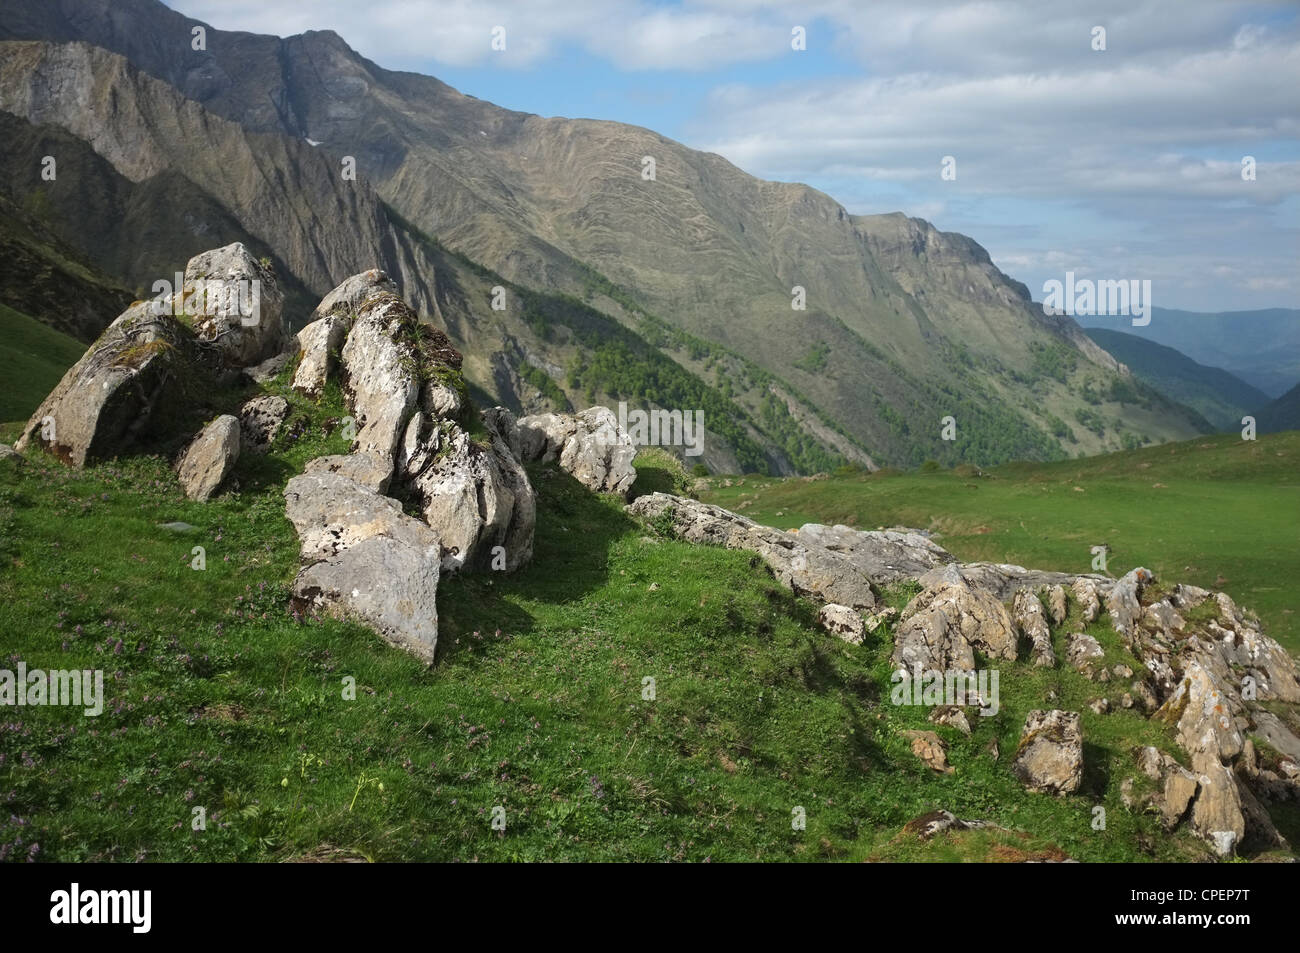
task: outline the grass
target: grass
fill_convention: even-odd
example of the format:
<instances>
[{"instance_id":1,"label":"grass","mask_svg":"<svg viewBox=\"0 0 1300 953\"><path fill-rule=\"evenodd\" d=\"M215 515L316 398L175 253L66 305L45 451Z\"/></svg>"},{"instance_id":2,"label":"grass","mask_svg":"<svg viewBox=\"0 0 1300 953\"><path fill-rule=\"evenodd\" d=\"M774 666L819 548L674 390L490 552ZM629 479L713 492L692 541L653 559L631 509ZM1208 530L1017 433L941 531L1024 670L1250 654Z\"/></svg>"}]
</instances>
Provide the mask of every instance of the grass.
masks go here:
<instances>
[{"instance_id":1,"label":"grass","mask_svg":"<svg viewBox=\"0 0 1300 953\"><path fill-rule=\"evenodd\" d=\"M0 304L0 363L5 367L5 384L0 390L0 421L26 420L58 383L67 369L80 359L85 350L84 344L22 313Z\"/></svg>"},{"instance_id":2,"label":"grass","mask_svg":"<svg viewBox=\"0 0 1300 953\"><path fill-rule=\"evenodd\" d=\"M885 627L856 647L819 631L812 606L789 595L750 554L663 540L555 468L530 469L539 498L535 557L520 573L449 576L439 588L439 659L431 670L354 624L294 618L286 597L298 564L296 537L283 513L282 484L312 456L345 449L332 424L344 411L336 389L314 404L287 391L287 371L271 389L291 399L297 437L241 462L237 490L204 505L185 500L164 458L140 457L73 471L34 454L22 468L0 463L0 628L6 639L6 667L103 668L108 700L98 720L66 708L7 709L0 737L0 855L11 860L277 860L331 856L391 860L945 860L1067 855L1093 861L1205 859L1206 848L1189 835L1163 836L1155 818L1125 811L1117 794L1136 743L1172 749L1167 728L1128 712L1095 717L1084 704L1101 689L1072 672L1003 664L1000 713L975 721L972 738L940 726L955 774L936 775L914 758L899 731L929 725L924 710L889 703L890 637ZM1064 799L1027 794L1009 765L1028 709L1042 707L1048 690L1083 715L1088 767L1082 792ZM1016 831L961 832L922 842L901 830L906 821L939 807ZM643 461L651 484L673 476L653 455ZM1115 661L1126 660L1112 633L1093 627ZM1091 827L1096 805L1107 808L1106 830ZM884 595L901 607L912 592L904 586ZM196 545L205 548L206 570L191 569ZM806 830L792 829L794 808L805 809ZM159 525L173 520L195 527L179 534ZM491 827L496 807L504 809L505 831ZM191 829L201 806L207 829Z\"/></svg>"},{"instance_id":3,"label":"grass","mask_svg":"<svg viewBox=\"0 0 1300 953\"><path fill-rule=\"evenodd\" d=\"M1093 544L1109 543L1112 553L1107 567L1116 577L1134 566L1145 566L1162 578L1226 591L1241 604L1257 611L1268 633L1294 653L1300 651L1300 587L1300 476L1300 432L1292 431L1243 442L1237 435L1223 435L1070 461L1008 464L979 473L973 468L903 473L891 471L781 480L759 477L714 479L702 498L772 525L790 529L808 522L841 523L866 529L902 525L929 529L940 543L964 561L985 560L1066 571L1090 571Z\"/></svg>"}]
</instances>

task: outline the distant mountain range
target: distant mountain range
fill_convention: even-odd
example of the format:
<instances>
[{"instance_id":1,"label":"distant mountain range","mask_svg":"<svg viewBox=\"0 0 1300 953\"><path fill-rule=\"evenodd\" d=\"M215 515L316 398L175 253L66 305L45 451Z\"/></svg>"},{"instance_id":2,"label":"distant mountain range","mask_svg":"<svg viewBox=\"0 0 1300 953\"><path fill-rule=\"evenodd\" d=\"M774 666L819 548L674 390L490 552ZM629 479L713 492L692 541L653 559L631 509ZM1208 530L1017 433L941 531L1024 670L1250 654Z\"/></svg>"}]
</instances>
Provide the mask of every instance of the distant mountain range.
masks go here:
<instances>
[{"instance_id":1,"label":"distant mountain range","mask_svg":"<svg viewBox=\"0 0 1300 953\"><path fill-rule=\"evenodd\" d=\"M1239 429L1243 415L1254 414L1272 401L1268 395L1221 368L1200 364L1176 350L1130 333L1091 327L1086 332L1088 336L1147 383L1168 397L1196 410L1221 430Z\"/></svg>"},{"instance_id":2,"label":"distant mountain range","mask_svg":"<svg viewBox=\"0 0 1300 953\"><path fill-rule=\"evenodd\" d=\"M1300 382L1300 310L1284 308L1229 312L1205 313L1166 309L1155 307L1148 325L1135 328L1127 318L1082 316L1077 319L1083 327L1116 330L1173 348L1197 362L1226 370L1272 398L1278 397Z\"/></svg>"},{"instance_id":3,"label":"distant mountain range","mask_svg":"<svg viewBox=\"0 0 1300 953\"><path fill-rule=\"evenodd\" d=\"M426 76L384 70L326 30L283 39L207 28L205 51L191 49L192 20L153 0L6 0L0 15L0 212L7 242L24 248L24 261L0 285L0 301L86 340L116 313L124 288L141 297L198 251L238 240L272 261L288 292L290 313L303 321L314 301L349 274L379 265L395 279L404 298L452 337L479 398L527 411L604 402L705 410L705 465L717 471L815 472L848 462L868 466L1058 458L1195 435L1212 429L1202 414L1172 401L1123 367L1067 317L1046 317L1023 285L999 271L978 243L900 214L851 215L832 198L807 186L763 181L648 130L611 122L544 118L495 107ZM92 305L58 306L65 274L109 291L95 317ZM45 154L59 160L55 182L40 176ZM942 440L942 419L955 417L957 440ZM88 297L75 281L67 286L74 303Z\"/></svg>"}]
</instances>

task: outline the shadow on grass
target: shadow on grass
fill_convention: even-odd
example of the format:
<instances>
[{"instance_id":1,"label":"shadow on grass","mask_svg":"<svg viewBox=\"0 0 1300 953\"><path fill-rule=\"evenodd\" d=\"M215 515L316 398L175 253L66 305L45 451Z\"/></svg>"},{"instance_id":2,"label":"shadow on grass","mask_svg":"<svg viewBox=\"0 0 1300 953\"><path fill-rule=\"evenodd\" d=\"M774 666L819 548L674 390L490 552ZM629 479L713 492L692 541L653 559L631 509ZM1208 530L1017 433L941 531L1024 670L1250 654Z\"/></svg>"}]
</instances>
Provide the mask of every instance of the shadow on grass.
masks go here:
<instances>
[{"instance_id":1,"label":"shadow on grass","mask_svg":"<svg viewBox=\"0 0 1300 953\"><path fill-rule=\"evenodd\" d=\"M519 604L534 601L556 606L580 601L590 592L607 584L609 577L609 551L614 542L638 527L617 502L595 495L570 475L552 465L535 464L527 467L537 498L533 557L527 565L513 573L495 572L460 573L445 578L438 590L440 628L438 665L456 656L465 649L532 632L536 619Z\"/></svg>"}]
</instances>

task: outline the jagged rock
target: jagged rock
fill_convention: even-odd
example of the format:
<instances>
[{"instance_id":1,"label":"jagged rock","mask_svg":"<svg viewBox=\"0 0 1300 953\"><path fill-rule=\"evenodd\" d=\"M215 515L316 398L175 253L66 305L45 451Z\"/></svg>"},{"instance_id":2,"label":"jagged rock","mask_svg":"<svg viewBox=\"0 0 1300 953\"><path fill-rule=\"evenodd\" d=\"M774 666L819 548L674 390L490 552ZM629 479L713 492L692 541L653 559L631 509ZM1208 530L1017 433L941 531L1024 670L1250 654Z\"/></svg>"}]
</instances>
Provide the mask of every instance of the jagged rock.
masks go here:
<instances>
[{"instance_id":1,"label":"jagged rock","mask_svg":"<svg viewBox=\"0 0 1300 953\"><path fill-rule=\"evenodd\" d=\"M346 388L356 421L357 435L352 450L364 452L375 452L391 460L417 403L420 387L417 375L419 356L414 345L417 317L401 299L389 292L378 291L368 295L361 303L356 319L342 349L342 362L346 377Z\"/></svg>"},{"instance_id":2,"label":"jagged rock","mask_svg":"<svg viewBox=\"0 0 1300 953\"><path fill-rule=\"evenodd\" d=\"M307 326L330 317L344 318L344 328L350 327L350 320L357 315L364 300L377 291L387 292L393 295L398 295L398 289L386 273L379 269L373 268L349 277L324 296L309 318Z\"/></svg>"},{"instance_id":3,"label":"jagged rock","mask_svg":"<svg viewBox=\"0 0 1300 953\"><path fill-rule=\"evenodd\" d=\"M294 525L300 540L301 557L306 563L326 560L367 539L381 535L407 543L411 548L422 551L438 542L438 536L429 526L403 512L399 503L339 473L320 470L296 476L289 481L284 491L287 516Z\"/></svg>"},{"instance_id":4,"label":"jagged rock","mask_svg":"<svg viewBox=\"0 0 1300 953\"><path fill-rule=\"evenodd\" d=\"M828 604L821 607L818 618L819 623L824 630L852 644L861 645L865 636L865 624L861 615L849 607L836 604Z\"/></svg>"},{"instance_id":5,"label":"jagged rock","mask_svg":"<svg viewBox=\"0 0 1300 953\"><path fill-rule=\"evenodd\" d=\"M798 534L800 540L844 555L877 585L886 585L902 579L913 579L939 566L955 562L955 557L922 535L912 532L882 531L862 531L838 524L833 526L811 523L799 527Z\"/></svg>"},{"instance_id":6,"label":"jagged rock","mask_svg":"<svg viewBox=\"0 0 1300 953\"><path fill-rule=\"evenodd\" d=\"M182 487L188 498L201 502L209 500L233 469L240 453L241 435L239 420L231 415L223 415L208 423L182 454L177 464L177 473Z\"/></svg>"},{"instance_id":7,"label":"jagged rock","mask_svg":"<svg viewBox=\"0 0 1300 953\"><path fill-rule=\"evenodd\" d=\"M954 572L947 581L921 592L904 608L894 632L895 647L892 657L896 666L909 672L925 671L974 670L974 649L992 658L1014 660L1016 656L1016 638L1012 622L1001 602L989 592L968 585Z\"/></svg>"},{"instance_id":8,"label":"jagged rock","mask_svg":"<svg viewBox=\"0 0 1300 953\"><path fill-rule=\"evenodd\" d=\"M1080 717L1078 713L1058 710L1033 710L1028 715L1013 764L1013 771L1029 791L1065 795L1077 790L1082 780L1083 747Z\"/></svg>"},{"instance_id":9,"label":"jagged rock","mask_svg":"<svg viewBox=\"0 0 1300 953\"><path fill-rule=\"evenodd\" d=\"M1091 676L1096 664L1104 657L1104 651L1095 638L1083 632L1071 633L1068 639L1066 653L1066 660L1071 667L1084 674Z\"/></svg>"},{"instance_id":10,"label":"jagged rock","mask_svg":"<svg viewBox=\"0 0 1300 953\"><path fill-rule=\"evenodd\" d=\"M1154 784L1151 790L1140 798L1133 794L1134 784L1132 779L1126 779L1121 786L1121 797L1126 806L1136 810L1149 809L1158 814L1165 829L1172 831L1187 814L1187 810L1198 790L1198 782L1195 775L1180 765L1171 757L1150 746L1136 748L1134 753L1137 766Z\"/></svg>"},{"instance_id":11,"label":"jagged rock","mask_svg":"<svg viewBox=\"0 0 1300 953\"><path fill-rule=\"evenodd\" d=\"M517 428L521 459L527 462L535 460L558 461L559 466L585 486L595 491L616 493L625 498L637 475L632 463L637 451L630 437L619 425L618 419L609 408L596 406L573 415L547 414L524 417L518 421Z\"/></svg>"},{"instance_id":12,"label":"jagged rock","mask_svg":"<svg viewBox=\"0 0 1300 953\"><path fill-rule=\"evenodd\" d=\"M336 357L344 342L351 327L351 317L343 314L329 314L305 326L298 332L297 341L300 357L294 372L292 387L297 391L311 397L319 396L333 371Z\"/></svg>"},{"instance_id":13,"label":"jagged rock","mask_svg":"<svg viewBox=\"0 0 1300 953\"><path fill-rule=\"evenodd\" d=\"M1136 624L1142 613L1140 598L1143 587L1155 577L1145 568L1135 568L1120 579L1110 588L1105 600L1105 604L1113 629L1124 638L1126 644L1131 644Z\"/></svg>"},{"instance_id":14,"label":"jagged rock","mask_svg":"<svg viewBox=\"0 0 1300 953\"><path fill-rule=\"evenodd\" d=\"M261 453L266 452L288 413L289 405L282 396L265 395L249 400L240 408L239 417L243 449Z\"/></svg>"},{"instance_id":15,"label":"jagged rock","mask_svg":"<svg viewBox=\"0 0 1300 953\"><path fill-rule=\"evenodd\" d=\"M1053 625L1060 626L1064 621L1068 612L1066 591L1063 585L1058 584L1048 587L1047 593L1047 602L1049 615Z\"/></svg>"},{"instance_id":16,"label":"jagged rock","mask_svg":"<svg viewBox=\"0 0 1300 953\"><path fill-rule=\"evenodd\" d=\"M932 709L928 719L933 723L955 728L963 734L968 736L973 732L970 723L962 709L955 705L942 705Z\"/></svg>"},{"instance_id":17,"label":"jagged rock","mask_svg":"<svg viewBox=\"0 0 1300 953\"><path fill-rule=\"evenodd\" d=\"M459 420L466 406L466 398L461 392L445 381L431 380L424 385L421 391L420 407L433 418Z\"/></svg>"},{"instance_id":18,"label":"jagged rock","mask_svg":"<svg viewBox=\"0 0 1300 953\"><path fill-rule=\"evenodd\" d=\"M1097 619L1101 611L1100 598L1096 581L1088 577L1081 577L1075 579L1070 585L1071 592L1081 609L1083 622L1089 624Z\"/></svg>"},{"instance_id":19,"label":"jagged rock","mask_svg":"<svg viewBox=\"0 0 1300 953\"><path fill-rule=\"evenodd\" d=\"M184 271L184 311L194 317L193 326L200 341L216 347L227 366L242 368L253 366L284 351L288 341L288 326L283 314L283 296L271 271L252 257L242 243L236 243L203 252L189 260ZM205 283L199 291L199 281Z\"/></svg>"},{"instance_id":20,"label":"jagged rock","mask_svg":"<svg viewBox=\"0 0 1300 953\"><path fill-rule=\"evenodd\" d=\"M939 773L953 773L953 769L947 764L946 755L946 747L937 734L932 731L912 730L906 730L901 733L903 738L910 741L912 753L933 770Z\"/></svg>"},{"instance_id":21,"label":"jagged rock","mask_svg":"<svg viewBox=\"0 0 1300 953\"><path fill-rule=\"evenodd\" d=\"M502 568L511 572L531 559L535 524L535 494L525 471L501 437L489 431L485 443L479 443L452 421L429 422L429 433L419 435L400 476L404 488L419 502L425 521L438 532L444 546L443 569Z\"/></svg>"},{"instance_id":22,"label":"jagged rock","mask_svg":"<svg viewBox=\"0 0 1300 953\"><path fill-rule=\"evenodd\" d=\"M14 448L21 453L33 444L42 446L66 463L79 468L91 461L112 458L150 434L154 411L183 401L184 378L193 373L191 340L174 316L153 314L153 302L137 302L120 315L65 375L28 421Z\"/></svg>"},{"instance_id":23,"label":"jagged rock","mask_svg":"<svg viewBox=\"0 0 1300 953\"><path fill-rule=\"evenodd\" d=\"M0 460L9 461L16 465L20 465L24 463L25 459L22 455L7 444L0 443Z\"/></svg>"},{"instance_id":24,"label":"jagged rock","mask_svg":"<svg viewBox=\"0 0 1300 953\"><path fill-rule=\"evenodd\" d=\"M1235 724L1233 708L1241 703L1225 693L1204 666L1192 660L1187 665L1174 692L1153 716L1174 725L1178 742L1193 758L1193 767L1197 767L1196 756L1204 752L1218 762L1228 761L1242 750L1243 739Z\"/></svg>"},{"instance_id":25,"label":"jagged rock","mask_svg":"<svg viewBox=\"0 0 1300 953\"><path fill-rule=\"evenodd\" d=\"M436 593L443 551L437 534L421 521L406 515L397 502L323 465L320 469L293 478L285 488L286 514L299 534L301 555L307 565L298 573L293 588L296 604L303 610L354 619L368 626L392 644L408 650L426 662L433 662L437 636Z\"/></svg>"},{"instance_id":26,"label":"jagged rock","mask_svg":"<svg viewBox=\"0 0 1300 953\"><path fill-rule=\"evenodd\" d=\"M710 504L657 492L641 496L627 507L630 512L645 520L667 520L676 536L687 541L755 552L767 564L779 581L799 595L810 597L821 603L838 603L854 609L871 609L876 605L869 579L846 557L818 546L805 545L796 535L759 525L742 516Z\"/></svg>"},{"instance_id":27,"label":"jagged rock","mask_svg":"<svg viewBox=\"0 0 1300 953\"><path fill-rule=\"evenodd\" d=\"M408 651L429 664L434 661L438 629L436 599L440 562L440 547L436 539L426 546L413 545L409 540L380 534L360 540L332 557L304 568L294 581L294 595L300 607L362 622L391 644Z\"/></svg>"},{"instance_id":28,"label":"jagged rock","mask_svg":"<svg viewBox=\"0 0 1300 953\"><path fill-rule=\"evenodd\" d=\"M1193 770L1197 777L1199 788L1192 806L1191 824L1194 830L1211 844L1218 856L1230 856L1241 841L1245 832L1245 821L1240 789L1230 770L1208 753L1193 754Z\"/></svg>"},{"instance_id":29,"label":"jagged rock","mask_svg":"<svg viewBox=\"0 0 1300 953\"><path fill-rule=\"evenodd\" d=\"M1104 698L1099 698L1089 702L1088 706L1093 713L1098 715L1107 714L1110 710L1110 703L1108 699Z\"/></svg>"},{"instance_id":30,"label":"jagged rock","mask_svg":"<svg viewBox=\"0 0 1300 953\"><path fill-rule=\"evenodd\" d=\"M378 453L359 453L321 456L308 461L304 469L305 473L331 472L336 473L380 494L386 493L391 476L392 466L390 461Z\"/></svg>"},{"instance_id":31,"label":"jagged rock","mask_svg":"<svg viewBox=\"0 0 1300 953\"><path fill-rule=\"evenodd\" d=\"M1025 589L1018 589L1013 597L1012 615L1021 634L1030 640L1033 665L1037 667L1054 667L1057 662L1052 645L1050 630L1041 602L1033 592Z\"/></svg>"},{"instance_id":32,"label":"jagged rock","mask_svg":"<svg viewBox=\"0 0 1300 953\"><path fill-rule=\"evenodd\" d=\"M1010 600L1017 589L1024 588L1031 590L1058 585L1071 585L1081 577L1073 574L1027 569L1017 565L974 562L939 567L917 578L922 586L931 586L936 581L950 578L954 568L968 585L991 592L1000 602ZM1104 576L1087 577L1099 585L1110 582Z\"/></svg>"}]
</instances>

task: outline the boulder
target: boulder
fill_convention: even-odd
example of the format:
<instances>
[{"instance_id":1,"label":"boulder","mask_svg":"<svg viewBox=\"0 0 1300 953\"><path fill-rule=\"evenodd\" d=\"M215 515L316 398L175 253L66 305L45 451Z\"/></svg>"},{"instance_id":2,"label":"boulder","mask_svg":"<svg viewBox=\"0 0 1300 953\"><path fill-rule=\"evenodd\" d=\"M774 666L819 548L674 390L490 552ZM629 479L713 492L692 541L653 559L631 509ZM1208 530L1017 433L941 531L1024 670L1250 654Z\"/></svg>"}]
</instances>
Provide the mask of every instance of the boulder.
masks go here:
<instances>
[{"instance_id":1,"label":"boulder","mask_svg":"<svg viewBox=\"0 0 1300 953\"><path fill-rule=\"evenodd\" d=\"M1076 670L1091 677L1094 671L1099 667L1104 656L1104 651L1098 641L1092 636L1082 632L1077 632L1069 634L1067 643L1066 656L1067 663Z\"/></svg>"},{"instance_id":2,"label":"boulder","mask_svg":"<svg viewBox=\"0 0 1300 953\"><path fill-rule=\"evenodd\" d=\"M585 486L595 491L616 493L625 499L637 475L632 463L637 451L630 437L619 425L618 419L609 408L596 406L573 415L547 414L524 417L517 423L520 457L526 462L537 460L554 462Z\"/></svg>"},{"instance_id":3,"label":"boulder","mask_svg":"<svg viewBox=\"0 0 1300 953\"><path fill-rule=\"evenodd\" d=\"M1083 622L1087 624L1095 621L1101 611L1101 606L1097 583L1093 579L1081 576L1075 579L1070 585L1071 592L1081 609Z\"/></svg>"},{"instance_id":4,"label":"boulder","mask_svg":"<svg viewBox=\"0 0 1300 953\"><path fill-rule=\"evenodd\" d=\"M239 412L239 420L241 431L243 449L265 454L288 414L289 406L283 396L265 395L250 400L243 404Z\"/></svg>"},{"instance_id":5,"label":"boulder","mask_svg":"<svg viewBox=\"0 0 1300 953\"><path fill-rule=\"evenodd\" d=\"M293 477L285 487L286 513L299 535L301 558L306 562L315 562L328 559L366 539L382 536L406 542L414 549L423 551L438 542L438 535L421 521L407 515L398 502L339 473L322 469Z\"/></svg>"},{"instance_id":6,"label":"boulder","mask_svg":"<svg viewBox=\"0 0 1300 953\"><path fill-rule=\"evenodd\" d=\"M824 630L852 644L861 645L864 639L866 630L864 621L860 613L846 606L835 604L826 604L819 609L818 622Z\"/></svg>"},{"instance_id":7,"label":"boulder","mask_svg":"<svg viewBox=\"0 0 1300 953\"><path fill-rule=\"evenodd\" d=\"M299 360L294 372L292 387L297 391L311 397L319 396L333 371L337 355L343 344L351 327L351 317L339 314L330 314L312 322L299 331L296 339L299 351Z\"/></svg>"},{"instance_id":8,"label":"boulder","mask_svg":"<svg viewBox=\"0 0 1300 953\"><path fill-rule=\"evenodd\" d=\"M325 295L308 319L307 326L330 317L344 318L344 328L350 327L350 321L359 313L363 300L379 290L396 296L399 290L386 273L376 267L349 277Z\"/></svg>"},{"instance_id":9,"label":"boulder","mask_svg":"<svg viewBox=\"0 0 1300 953\"><path fill-rule=\"evenodd\" d=\"M1029 791L1065 795L1077 790L1082 780L1083 750L1080 714L1058 710L1033 710L1028 715L1013 764L1013 771Z\"/></svg>"},{"instance_id":10,"label":"boulder","mask_svg":"<svg viewBox=\"0 0 1300 953\"><path fill-rule=\"evenodd\" d=\"M953 768L948 765L946 758L946 747L937 734L932 731L918 730L906 730L901 733L903 738L911 742L912 753L927 766L938 773L953 773Z\"/></svg>"},{"instance_id":11,"label":"boulder","mask_svg":"<svg viewBox=\"0 0 1300 953\"><path fill-rule=\"evenodd\" d=\"M876 604L869 579L844 555L813 545L806 545L794 534L759 525L744 517L716 506L655 491L640 497L628 506L628 511L645 520L665 524L676 537L689 541L754 552L765 562L779 581L798 595L809 597L820 603L837 603L853 609L872 609Z\"/></svg>"},{"instance_id":12,"label":"boulder","mask_svg":"<svg viewBox=\"0 0 1300 953\"><path fill-rule=\"evenodd\" d=\"M1186 815L1199 786L1196 776L1168 755L1151 746L1135 749L1135 763L1150 782L1147 792L1140 796L1135 793L1134 779L1128 777L1121 785L1121 799L1128 808L1138 810L1148 810L1159 815L1166 831L1172 831Z\"/></svg>"},{"instance_id":13,"label":"boulder","mask_svg":"<svg viewBox=\"0 0 1300 953\"><path fill-rule=\"evenodd\" d=\"M1019 632L1030 641L1032 659L1034 667L1055 667L1056 660L1051 640L1050 629L1041 603L1037 595L1025 589L1018 589L1013 598L1012 614Z\"/></svg>"},{"instance_id":14,"label":"boulder","mask_svg":"<svg viewBox=\"0 0 1300 953\"><path fill-rule=\"evenodd\" d=\"M237 242L223 247L206 251L189 259L184 272L184 313L193 319L193 327L200 341L217 349L225 366L243 368L254 366L284 351L289 341L288 325L283 312L283 296L271 270L252 257L243 244Z\"/></svg>"},{"instance_id":15,"label":"boulder","mask_svg":"<svg viewBox=\"0 0 1300 953\"><path fill-rule=\"evenodd\" d=\"M440 547L436 541L423 547L405 539L382 535L366 538L327 559L304 568L295 579L293 591L298 609L357 621L374 630L390 644L406 650L430 665L434 661L438 629L436 599L440 562Z\"/></svg>"},{"instance_id":16,"label":"boulder","mask_svg":"<svg viewBox=\"0 0 1300 953\"><path fill-rule=\"evenodd\" d=\"M483 439L473 438L452 421L427 422L428 433L412 435L414 448L399 475L404 489L419 503L425 521L438 532L444 547L443 569L502 568L511 572L531 559L535 524L535 494L526 472L501 438L490 431Z\"/></svg>"},{"instance_id":17,"label":"boulder","mask_svg":"<svg viewBox=\"0 0 1300 953\"><path fill-rule=\"evenodd\" d=\"M194 373L192 338L172 315L155 315L151 302L137 302L120 315L65 375L32 416L14 446L20 452L35 444L44 448L68 464L79 468L92 461L112 458L152 434L155 412L184 401L184 379Z\"/></svg>"},{"instance_id":18,"label":"boulder","mask_svg":"<svg viewBox=\"0 0 1300 953\"><path fill-rule=\"evenodd\" d=\"M833 526L811 523L799 527L798 534L800 540L844 555L878 586L906 579L914 579L935 568L956 561L951 554L919 533L892 531L862 531L838 524Z\"/></svg>"},{"instance_id":19,"label":"boulder","mask_svg":"<svg viewBox=\"0 0 1300 953\"><path fill-rule=\"evenodd\" d=\"M377 493L384 494L387 490L392 472L392 463L379 453L355 453L323 456L309 460L304 469L307 474L327 472L339 474Z\"/></svg>"},{"instance_id":20,"label":"boulder","mask_svg":"<svg viewBox=\"0 0 1300 953\"><path fill-rule=\"evenodd\" d=\"M420 391L418 375L420 360L415 344L417 317L401 299L389 292L379 291L369 295L362 301L354 324L342 349L342 362L345 373L346 389L356 422L357 436L352 450L375 453L392 460L410 418L415 411Z\"/></svg>"},{"instance_id":21,"label":"boulder","mask_svg":"<svg viewBox=\"0 0 1300 953\"><path fill-rule=\"evenodd\" d=\"M285 488L286 513L299 535L301 555L306 564L293 583L294 600L299 610L352 619L369 627L394 646L401 647L426 662L433 662L437 636L436 593L443 551L438 536L426 524L405 514L397 502L323 465L316 470L293 478Z\"/></svg>"},{"instance_id":22,"label":"boulder","mask_svg":"<svg viewBox=\"0 0 1300 953\"><path fill-rule=\"evenodd\" d=\"M184 492L192 500L203 502L211 498L233 469L240 453L241 433L239 420L231 415L222 415L209 423L183 452L177 464L177 473Z\"/></svg>"},{"instance_id":23,"label":"boulder","mask_svg":"<svg viewBox=\"0 0 1300 953\"><path fill-rule=\"evenodd\" d=\"M1010 661L1016 659L1016 637L1012 621L1001 602L990 593L967 584L960 576L953 572L947 581L921 591L904 609L894 630L895 647L892 657L896 666L909 672L973 670L975 649L987 656Z\"/></svg>"},{"instance_id":24,"label":"boulder","mask_svg":"<svg viewBox=\"0 0 1300 953\"><path fill-rule=\"evenodd\" d=\"M1066 590L1063 585L1058 584L1049 587L1047 591L1047 606L1052 625L1059 626L1065 621L1068 611Z\"/></svg>"}]
</instances>

